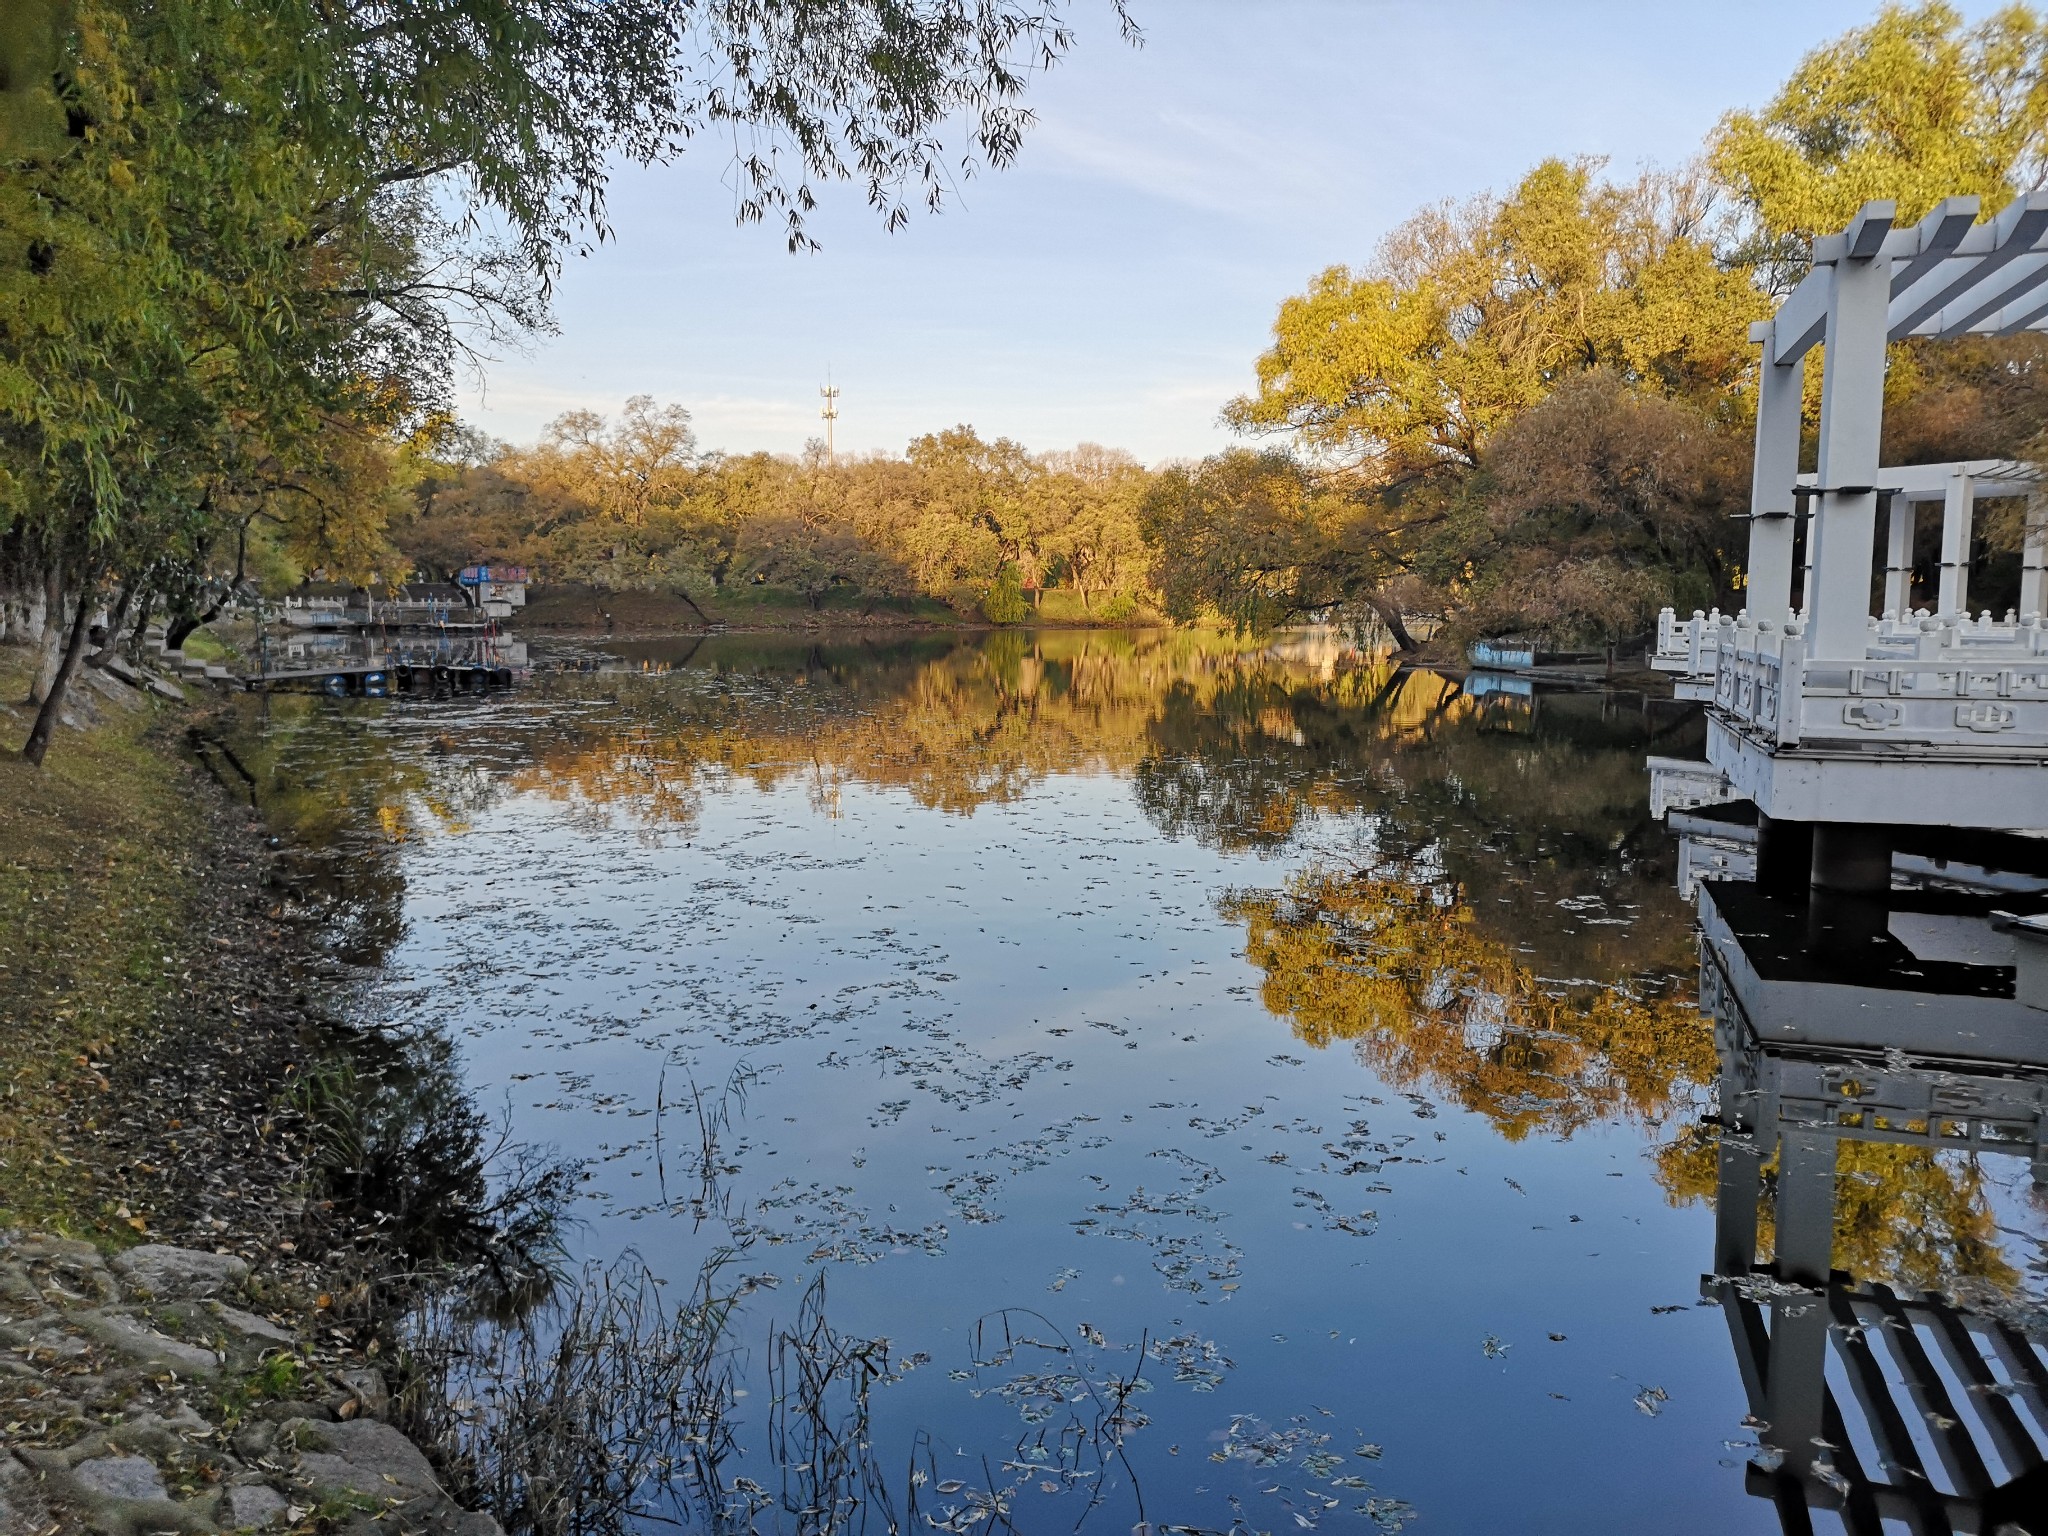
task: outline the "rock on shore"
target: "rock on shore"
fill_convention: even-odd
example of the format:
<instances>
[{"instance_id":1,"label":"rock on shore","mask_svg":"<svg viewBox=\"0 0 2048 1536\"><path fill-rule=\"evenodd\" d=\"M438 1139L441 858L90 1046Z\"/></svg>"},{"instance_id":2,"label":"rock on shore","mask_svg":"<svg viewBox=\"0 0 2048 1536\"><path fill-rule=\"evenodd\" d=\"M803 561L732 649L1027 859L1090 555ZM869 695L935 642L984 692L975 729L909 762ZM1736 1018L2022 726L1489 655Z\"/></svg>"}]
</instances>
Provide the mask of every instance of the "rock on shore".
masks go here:
<instances>
[{"instance_id":1,"label":"rock on shore","mask_svg":"<svg viewBox=\"0 0 2048 1536\"><path fill-rule=\"evenodd\" d=\"M105 1261L90 1243L0 1231L0 1442L0 1536L79 1530L117 1536L289 1529L317 1516L349 1536L500 1536L494 1519L456 1507L418 1447L381 1418L389 1400L376 1370L320 1371L297 1346L292 1319L266 1315L246 1292L249 1267L237 1257L152 1243Z\"/></svg>"}]
</instances>

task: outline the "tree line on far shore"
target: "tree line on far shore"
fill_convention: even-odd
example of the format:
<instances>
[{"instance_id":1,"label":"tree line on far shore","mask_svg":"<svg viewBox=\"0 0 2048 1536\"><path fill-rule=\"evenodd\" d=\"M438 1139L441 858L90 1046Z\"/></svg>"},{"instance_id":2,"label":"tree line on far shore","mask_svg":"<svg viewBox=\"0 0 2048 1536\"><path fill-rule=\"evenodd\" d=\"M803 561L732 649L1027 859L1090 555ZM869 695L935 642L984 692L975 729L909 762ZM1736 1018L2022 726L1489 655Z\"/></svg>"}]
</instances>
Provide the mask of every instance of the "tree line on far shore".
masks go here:
<instances>
[{"instance_id":1,"label":"tree line on far shore","mask_svg":"<svg viewBox=\"0 0 2048 1536\"><path fill-rule=\"evenodd\" d=\"M1034 454L1009 439L985 440L966 425L920 437L904 453L827 457L817 445L803 455L699 453L686 410L635 396L614 420L583 410L558 417L535 447L515 449L455 434L442 454L419 457L410 509L388 529L406 565L438 576L477 560L525 564L540 581L581 583L608 591L662 590L708 609L735 590L760 585L810 606L902 607L926 600L999 623L1020 622L1047 587L1072 593L1076 618L1128 623L1151 594L1152 553L1140 529L1140 510L1153 478L1128 454L1086 444L1066 452Z\"/></svg>"},{"instance_id":2,"label":"tree line on far shore","mask_svg":"<svg viewBox=\"0 0 2048 1536\"><path fill-rule=\"evenodd\" d=\"M0 11L0 625L42 644L31 701L40 706L23 754L39 763L97 619L114 635L162 610L183 622L217 611L265 543L301 567L365 573L387 560L408 457L445 435L452 371L549 325L548 295L565 259L605 232L605 187L613 165L664 163L707 135L730 152L740 220L778 224L792 249L810 243L806 220L826 182L854 181L887 228L940 201L964 171L1011 161L1031 123L1024 90L1074 47L1073 13L1083 8L1136 36L1119 0L489 0L10 0Z\"/></svg>"}]
</instances>

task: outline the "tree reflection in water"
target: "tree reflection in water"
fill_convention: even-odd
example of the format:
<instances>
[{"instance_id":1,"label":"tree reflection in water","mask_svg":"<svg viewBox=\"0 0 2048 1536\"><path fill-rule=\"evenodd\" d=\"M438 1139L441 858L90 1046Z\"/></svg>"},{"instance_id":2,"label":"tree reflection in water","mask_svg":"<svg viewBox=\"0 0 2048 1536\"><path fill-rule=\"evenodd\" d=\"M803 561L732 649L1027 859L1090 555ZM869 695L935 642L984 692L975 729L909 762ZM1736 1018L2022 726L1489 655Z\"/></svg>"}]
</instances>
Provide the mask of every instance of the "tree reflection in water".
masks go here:
<instances>
[{"instance_id":1,"label":"tree reflection in water","mask_svg":"<svg viewBox=\"0 0 2048 1536\"><path fill-rule=\"evenodd\" d=\"M1362 1061L1395 1088L1425 1087L1487 1117L1501 1134L1515 1140L1534 1132L1562 1135L1623 1115L1652 1125L1705 1108L1717 1068L1712 1031L1690 996L1635 980L1550 982L1524 962L1516 949L1486 934L1456 887L1412 874L1343 873L1312 867L1293 878L1281 893L1241 893L1226 900L1225 912L1246 925L1248 957L1267 974L1262 993L1269 1010L1292 1021L1296 1037L1318 1048L1348 1042Z\"/></svg>"}]
</instances>

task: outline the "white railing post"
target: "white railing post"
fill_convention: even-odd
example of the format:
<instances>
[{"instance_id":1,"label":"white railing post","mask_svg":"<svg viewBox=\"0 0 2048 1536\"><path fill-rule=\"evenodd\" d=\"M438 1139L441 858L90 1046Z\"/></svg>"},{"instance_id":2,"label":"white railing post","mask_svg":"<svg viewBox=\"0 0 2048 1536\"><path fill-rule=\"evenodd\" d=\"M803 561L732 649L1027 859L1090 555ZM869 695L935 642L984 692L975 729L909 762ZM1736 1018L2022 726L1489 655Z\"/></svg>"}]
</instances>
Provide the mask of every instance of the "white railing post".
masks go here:
<instances>
[{"instance_id":1,"label":"white railing post","mask_svg":"<svg viewBox=\"0 0 2048 1536\"><path fill-rule=\"evenodd\" d=\"M2025 517L2019 614L2023 618L2042 615L2048 586L2048 497L2038 492L2028 495Z\"/></svg>"},{"instance_id":2,"label":"white railing post","mask_svg":"<svg viewBox=\"0 0 2048 1536\"><path fill-rule=\"evenodd\" d=\"M1798 745L1802 735L1803 678L1806 649L1805 625L1787 625L1778 650L1777 708L1774 731L1778 744L1786 746Z\"/></svg>"},{"instance_id":3,"label":"white railing post","mask_svg":"<svg viewBox=\"0 0 2048 1536\"><path fill-rule=\"evenodd\" d=\"M1909 613L1914 538L1916 523L1916 504L1903 493L1890 498L1887 546L1887 563L1883 607L1888 617L1902 618Z\"/></svg>"}]
</instances>

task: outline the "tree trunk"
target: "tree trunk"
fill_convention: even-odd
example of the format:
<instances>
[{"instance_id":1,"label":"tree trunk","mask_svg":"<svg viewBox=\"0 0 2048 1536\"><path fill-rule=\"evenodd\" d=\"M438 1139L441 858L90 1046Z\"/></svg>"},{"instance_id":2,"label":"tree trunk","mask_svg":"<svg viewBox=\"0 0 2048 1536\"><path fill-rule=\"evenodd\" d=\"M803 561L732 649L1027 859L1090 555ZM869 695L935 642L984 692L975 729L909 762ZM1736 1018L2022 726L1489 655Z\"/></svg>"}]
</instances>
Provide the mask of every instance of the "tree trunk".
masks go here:
<instances>
[{"instance_id":1,"label":"tree trunk","mask_svg":"<svg viewBox=\"0 0 2048 1536\"><path fill-rule=\"evenodd\" d=\"M142 664L142 654L146 638L146 632L152 617L156 600L156 590L152 585L144 589L142 599L137 607L135 624L129 642L128 653L131 664L139 668Z\"/></svg>"},{"instance_id":2,"label":"tree trunk","mask_svg":"<svg viewBox=\"0 0 2048 1536\"><path fill-rule=\"evenodd\" d=\"M64 622L64 583L61 563L53 563L45 574L43 614L40 638L41 647L37 670L32 680L27 703L39 706L46 700L61 663L66 630Z\"/></svg>"},{"instance_id":3,"label":"tree trunk","mask_svg":"<svg viewBox=\"0 0 2048 1536\"><path fill-rule=\"evenodd\" d=\"M1419 649L1406 627L1403 614L1398 604L1384 597L1374 596L1366 599L1368 605L1386 626L1400 651L1405 654L1412 654Z\"/></svg>"},{"instance_id":4,"label":"tree trunk","mask_svg":"<svg viewBox=\"0 0 2048 1536\"><path fill-rule=\"evenodd\" d=\"M121 631L136 591L136 583L132 579L123 582L116 603L109 616L105 638L100 647L88 660L87 664L95 668L104 668L117 653Z\"/></svg>"},{"instance_id":5,"label":"tree trunk","mask_svg":"<svg viewBox=\"0 0 2048 1536\"><path fill-rule=\"evenodd\" d=\"M90 626L92 607L89 586L80 591L73 621L62 649L60 664L48 694L43 702L21 755L33 766L41 767L70 684L82 659Z\"/></svg>"},{"instance_id":6,"label":"tree trunk","mask_svg":"<svg viewBox=\"0 0 2048 1536\"><path fill-rule=\"evenodd\" d=\"M185 639L212 616L200 617L186 612L167 621L165 639L166 650L181 651Z\"/></svg>"},{"instance_id":7,"label":"tree trunk","mask_svg":"<svg viewBox=\"0 0 2048 1536\"><path fill-rule=\"evenodd\" d=\"M39 646L44 638L48 621L50 594L50 580L47 574L45 580L39 584L34 597L28 602L25 612L25 626L28 642ZM57 574L53 568L52 574Z\"/></svg>"}]
</instances>

